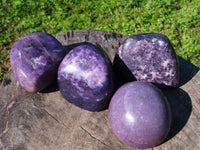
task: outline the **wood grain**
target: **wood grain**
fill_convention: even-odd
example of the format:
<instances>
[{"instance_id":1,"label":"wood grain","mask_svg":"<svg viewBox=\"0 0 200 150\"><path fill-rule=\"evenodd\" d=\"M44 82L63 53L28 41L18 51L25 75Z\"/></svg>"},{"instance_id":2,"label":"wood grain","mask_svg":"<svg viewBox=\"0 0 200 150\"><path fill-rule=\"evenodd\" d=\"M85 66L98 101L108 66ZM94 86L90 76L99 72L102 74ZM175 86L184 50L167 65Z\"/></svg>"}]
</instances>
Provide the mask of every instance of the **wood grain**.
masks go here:
<instances>
[{"instance_id":1,"label":"wood grain","mask_svg":"<svg viewBox=\"0 0 200 150\"><path fill-rule=\"evenodd\" d=\"M127 146L118 140L112 132L108 123L108 109L100 112L90 112L79 108L67 102L61 95L56 84L40 92L34 93L28 93L22 88L16 80L11 69L10 69L0 87L0 150L83 150L133 150L133 148ZM200 73L199 69L190 63L179 57L180 71L180 88L167 89L163 90L164 93L167 97L171 107L172 117L172 126L169 135L162 144L151 149L158 150L200 150ZM54 36L65 46L66 51L70 51L72 48L85 42L92 43L101 47L108 55L113 62L114 60L116 52L119 46L127 37L119 34L95 30L77 30L58 33Z\"/></svg>"}]
</instances>

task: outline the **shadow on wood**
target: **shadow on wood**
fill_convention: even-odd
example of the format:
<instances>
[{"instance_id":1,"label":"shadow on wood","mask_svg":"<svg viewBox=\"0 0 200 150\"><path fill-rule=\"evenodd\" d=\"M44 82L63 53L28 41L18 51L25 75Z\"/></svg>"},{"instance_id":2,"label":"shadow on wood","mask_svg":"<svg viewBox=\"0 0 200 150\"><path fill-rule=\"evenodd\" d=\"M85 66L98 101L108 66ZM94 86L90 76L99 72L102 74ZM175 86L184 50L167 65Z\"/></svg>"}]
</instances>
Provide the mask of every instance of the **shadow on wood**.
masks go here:
<instances>
[{"instance_id":1,"label":"shadow on wood","mask_svg":"<svg viewBox=\"0 0 200 150\"><path fill-rule=\"evenodd\" d=\"M55 83L46 88L39 92L40 93L49 93L59 91L58 85L56 81Z\"/></svg>"},{"instance_id":2,"label":"shadow on wood","mask_svg":"<svg viewBox=\"0 0 200 150\"><path fill-rule=\"evenodd\" d=\"M162 90L165 96L166 96L171 109L172 120L171 124L171 128L167 138L164 140L166 141L170 140L172 138L184 127L188 120L190 116L192 109L192 103L189 95L183 90L179 88L175 88L171 89L164 89Z\"/></svg>"},{"instance_id":3,"label":"shadow on wood","mask_svg":"<svg viewBox=\"0 0 200 150\"><path fill-rule=\"evenodd\" d=\"M117 53L114 58L113 64L113 68L117 82L117 88L118 88L124 84L128 82L134 81L136 80L134 76L131 71L130 71L126 65L119 56Z\"/></svg>"},{"instance_id":4,"label":"shadow on wood","mask_svg":"<svg viewBox=\"0 0 200 150\"><path fill-rule=\"evenodd\" d=\"M74 48L81 45L88 44L88 42L79 42L81 43L76 43L68 45L64 45L64 47L67 53L68 53Z\"/></svg>"},{"instance_id":5,"label":"shadow on wood","mask_svg":"<svg viewBox=\"0 0 200 150\"><path fill-rule=\"evenodd\" d=\"M200 69L200 68L197 67L190 63L184 59L182 57L178 56L179 68L180 74L179 72L180 80L179 87L185 84L193 78Z\"/></svg>"}]
</instances>

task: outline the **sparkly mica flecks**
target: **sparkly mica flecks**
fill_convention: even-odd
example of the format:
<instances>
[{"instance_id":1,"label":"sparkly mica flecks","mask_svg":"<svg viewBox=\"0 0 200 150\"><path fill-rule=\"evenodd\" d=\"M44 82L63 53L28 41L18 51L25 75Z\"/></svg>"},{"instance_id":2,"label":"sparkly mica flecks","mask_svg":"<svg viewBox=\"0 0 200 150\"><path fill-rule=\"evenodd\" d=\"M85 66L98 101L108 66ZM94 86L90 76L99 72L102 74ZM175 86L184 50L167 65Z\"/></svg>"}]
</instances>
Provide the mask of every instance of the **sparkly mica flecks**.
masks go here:
<instances>
[{"instance_id":1,"label":"sparkly mica flecks","mask_svg":"<svg viewBox=\"0 0 200 150\"><path fill-rule=\"evenodd\" d=\"M59 41L49 34L47 33L41 32L37 32L35 33L29 34L25 36L20 38L19 40L15 42L11 49L10 56L10 60L12 69L16 78L19 82L21 86L25 89L30 92L35 92L43 90L45 88L51 84L56 81L57 70L60 63L66 54L66 53L62 45Z\"/></svg>"},{"instance_id":2,"label":"sparkly mica flecks","mask_svg":"<svg viewBox=\"0 0 200 150\"><path fill-rule=\"evenodd\" d=\"M166 99L160 89L151 83L139 81L133 81L126 84L119 88L113 96L110 103L109 108L109 122L112 130L119 140L128 145L134 148L150 148L159 145L167 136L170 129L171 121L171 115L169 106Z\"/></svg>"},{"instance_id":3,"label":"sparkly mica flecks","mask_svg":"<svg viewBox=\"0 0 200 150\"><path fill-rule=\"evenodd\" d=\"M121 46L119 47L118 54L119 56L124 62L133 74L138 81L143 81L155 83L159 85L164 85L168 86L177 87L179 83L179 72L177 58L174 50L168 38L164 35L156 33L149 33L145 34L140 34L131 36L125 40Z\"/></svg>"},{"instance_id":4,"label":"sparkly mica flecks","mask_svg":"<svg viewBox=\"0 0 200 150\"><path fill-rule=\"evenodd\" d=\"M63 60L59 67L58 74L58 82L60 91L64 98L73 104L77 106L86 110L93 111L99 111L103 109L108 103L112 93L113 93L114 85L112 69L111 63L107 57L103 55L100 50L96 47L90 44L85 44L77 47L70 51Z\"/></svg>"}]
</instances>

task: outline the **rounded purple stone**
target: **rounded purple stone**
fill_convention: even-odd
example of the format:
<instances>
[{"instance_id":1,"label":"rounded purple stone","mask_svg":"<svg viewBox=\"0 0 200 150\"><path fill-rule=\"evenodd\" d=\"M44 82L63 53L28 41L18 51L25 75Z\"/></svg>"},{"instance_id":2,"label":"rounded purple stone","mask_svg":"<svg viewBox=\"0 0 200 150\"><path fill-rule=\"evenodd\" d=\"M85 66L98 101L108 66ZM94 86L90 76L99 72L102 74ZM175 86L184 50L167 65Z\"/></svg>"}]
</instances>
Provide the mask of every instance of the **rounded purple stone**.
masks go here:
<instances>
[{"instance_id":1,"label":"rounded purple stone","mask_svg":"<svg viewBox=\"0 0 200 150\"><path fill-rule=\"evenodd\" d=\"M99 111L106 107L108 103L113 92L114 88L113 76L111 63L109 59L96 47L90 44L84 44L76 47L67 54L60 65L58 72L58 83L60 91L63 97L71 103L77 106L86 110L93 111Z\"/></svg>"},{"instance_id":2,"label":"rounded purple stone","mask_svg":"<svg viewBox=\"0 0 200 150\"><path fill-rule=\"evenodd\" d=\"M37 33L32 33L20 38L19 40L15 42L11 49L10 56L10 60L12 69L16 78L24 89L30 92L35 92L43 90L45 88L51 84L56 81L57 70L60 63L66 54L66 53L63 47L60 42L51 35L47 33L41 32L35 32Z\"/></svg>"},{"instance_id":3,"label":"rounded purple stone","mask_svg":"<svg viewBox=\"0 0 200 150\"><path fill-rule=\"evenodd\" d=\"M138 81L152 82L158 85L163 85L168 86L177 87L179 83L179 75L178 64L175 52L169 40L165 35L157 33L148 33L144 34L140 34L131 36L127 38L119 48L118 53L119 56L127 66L133 74Z\"/></svg>"},{"instance_id":4,"label":"rounded purple stone","mask_svg":"<svg viewBox=\"0 0 200 150\"><path fill-rule=\"evenodd\" d=\"M154 85L150 83L138 81L134 81L126 84L119 88L112 98L109 107L109 122L113 132L117 136L119 140L128 145L134 148L150 148L155 146L161 143L166 137L169 131L171 122L171 115L169 106L166 99L159 88Z\"/></svg>"}]
</instances>

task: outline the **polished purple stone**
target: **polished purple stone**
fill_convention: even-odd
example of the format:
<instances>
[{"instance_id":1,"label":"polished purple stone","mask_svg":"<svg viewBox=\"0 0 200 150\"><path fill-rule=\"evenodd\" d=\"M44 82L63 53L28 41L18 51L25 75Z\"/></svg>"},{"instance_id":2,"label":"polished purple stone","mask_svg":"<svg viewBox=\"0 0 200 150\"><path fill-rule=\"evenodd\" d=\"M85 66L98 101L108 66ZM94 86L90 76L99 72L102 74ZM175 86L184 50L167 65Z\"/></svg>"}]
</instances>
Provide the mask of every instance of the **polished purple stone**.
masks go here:
<instances>
[{"instance_id":1,"label":"polished purple stone","mask_svg":"<svg viewBox=\"0 0 200 150\"><path fill-rule=\"evenodd\" d=\"M25 89L30 92L35 92L43 90L45 88L51 84L56 81L57 70L60 63L66 54L64 49L60 42L57 40L51 35L47 33L41 32L35 32L37 33L32 33L20 38L19 40L15 42L11 49L10 56L10 60L12 69L16 78L19 82L21 86Z\"/></svg>"},{"instance_id":2,"label":"polished purple stone","mask_svg":"<svg viewBox=\"0 0 200 150\"><path fill-rule=\"evenodd\" d=\"M118 138L120 140L124 143L134 148L150 148L155 146L161 143L166 137L169 131L171 122L171 115L169 106L166 99L159 88L152 84L147 82L137 81L126 83L126 84L119 88L112 98L109 107L109 122L113 132Z\"/></svg>"},{"instance_id":3,"label":"polished purple stone","mask_svg":"<svg viewBox=\"0 0 200 150\"><path fill-rule=\"evenodd\" d=\"M108 103L113 92L114 88L113 76L111 63L109 59L101 52L99 48L90 44L84 44L76 47L67 54L60 65L58 72L58 82L60 91L64 98L73 104L77 106L86 110L93 111L99 111L106 107Z\"/></svg>"},{"instance_id":4,"label":"polished purple stone","mask_svg":"<svg viewBox=\"0 0 200 150\"><path fill-rule=\"evenodd\" d=\"M179 75L178 64L175 52L169 40L165 35L156 33L149 33L145 34L140 34L131 36L125 40L121 46L119 47L118 54L119 56L124 62L133 74L138 81L142 81L151 82L160 85L164 85L168 86L177 87L179 83Z\"/></svg>"}]
</instances>

